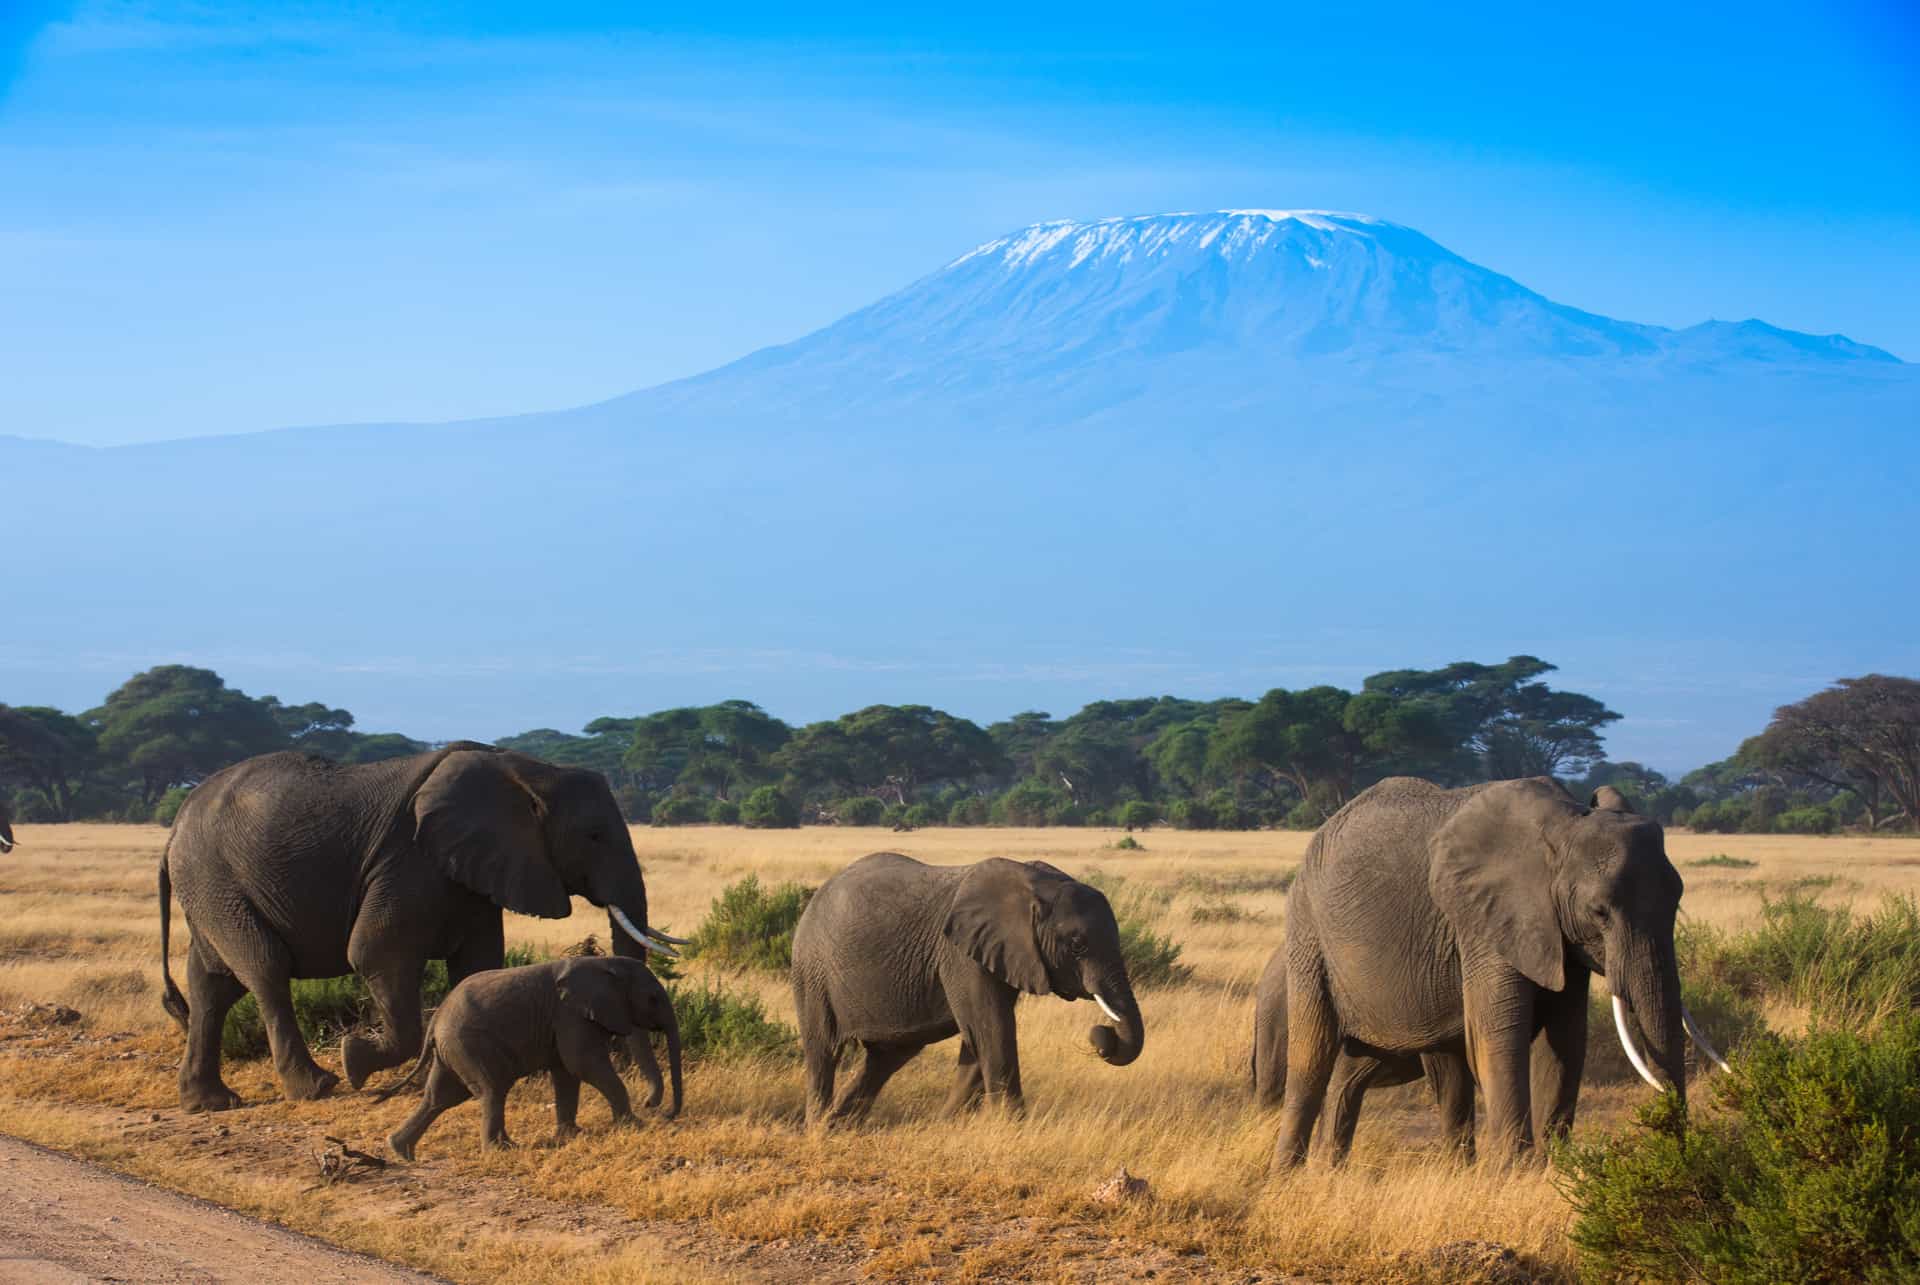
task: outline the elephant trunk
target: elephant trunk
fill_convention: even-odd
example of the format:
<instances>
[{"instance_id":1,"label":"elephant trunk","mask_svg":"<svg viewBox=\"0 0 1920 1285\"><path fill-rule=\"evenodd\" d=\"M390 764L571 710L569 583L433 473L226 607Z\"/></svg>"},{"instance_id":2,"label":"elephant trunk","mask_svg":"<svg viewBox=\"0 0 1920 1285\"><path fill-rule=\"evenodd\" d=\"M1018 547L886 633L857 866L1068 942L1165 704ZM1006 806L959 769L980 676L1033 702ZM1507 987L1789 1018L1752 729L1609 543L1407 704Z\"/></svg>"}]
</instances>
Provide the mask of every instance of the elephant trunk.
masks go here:
<instances>
[{"instance_id":1,"label":"elephant trunk","mask_svg":"<svg viewBox=\"0 0 1920 1285\"><path fill-rule=\"evenodd\" d=\"M648 925L646 889L636 860L629 871L622 871L606 879L595 878L589 899L608 909L610 942L615 956L644 957L651 952L670 957L678 955L673 946L686 943L681 939L666 937Z\"/></svg>"},{"instance_id":2,"label":"elephant trunk","mask_svg":"<svg viewBox=\"0 0 1920 1285\"><path fill-rule=\"evenodd\" d=\"M664 1114L669 1119L676 1118L681 1109L683 1100L682 1067L682 1050L677 1015L669 1008L664 1029L667 1045L671 1094L670 1104Z\"/></svg>"},{"instance_id":3,"label":"elephant trunk","mask_svg":"<svg viewBox=\"0 0 1920 1285\"><path fill-rule=\"evenodd\" d=\"M1647 1042L1646 1055L1684 1101L1686 1036L1677 964L1671 940L1652 941L1624 935L1609 954L1608 979L1617 1003L1624 998ZM1615 1013L1623 1039L1630 1039L1630 1026ZM1630 1057L1636 1052L1630 1045Z\"/></svg>"},{"instance_id":4,"label":"elephant trunk","mask_svg":"<svg viewBox=\"0 0 1920 1285\"><path fill-rule=\"evenodd\" d=\"M1126 1066L1138 1058L1144 1043L1144 1027L1135 997L1123 966L1084 979L1083 986L1114 1024L1094 1026L1090 1032L1090 1042L1100 1057L1110 1065Z\"/></svg>"},{"instance_id":5,"label":"elephant trunk","mask_svg":"<svg viewBox=\"0 0 1920 1285\"><path fill-rule=\"evenodd\" d=\"M653 1050L650 1033L644 1030L627 1037L627 1050L630 1058L648 1086L648 1094L645 1105L650 1109L659 1107L665 1091L660 1067Z\"/></svg>"}]
</instances>

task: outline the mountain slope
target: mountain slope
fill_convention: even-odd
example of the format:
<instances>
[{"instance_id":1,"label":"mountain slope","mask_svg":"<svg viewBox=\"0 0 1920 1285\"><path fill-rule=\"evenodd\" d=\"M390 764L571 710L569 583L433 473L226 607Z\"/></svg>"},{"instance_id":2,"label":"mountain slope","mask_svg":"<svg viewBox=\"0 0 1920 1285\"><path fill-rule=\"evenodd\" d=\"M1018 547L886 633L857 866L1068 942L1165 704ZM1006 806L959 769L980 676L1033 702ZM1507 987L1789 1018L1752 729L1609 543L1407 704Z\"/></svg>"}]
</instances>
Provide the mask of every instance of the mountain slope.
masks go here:
<instances>
[{"instance_id":1,"label":"mountain slope","mask_svg":"<svg viewBox=\"0 0 1920 1285\"><path fill-rule=\"evenodd\" d=\"M0 663L41 698L91 704L101 675L171 654L221 661L247 688L331 699L416 734L488 734L707 697L750 695L793 717L881 699L923 699L985 717L1136 690L1243 691L1472 655L1545 654L1628 714L1623 750L1682 762L1724 752L1776 703L1843 671L1920 666L1903 550L1912 546L1920 370L1864 345L1746 322L1671 330L1601 317L1550 301L1406 228L1353 214L1242 211L1039 225L987 244L826 329L694 378L569 411L452 425L314 429L93 451L0 440L8 526L46 547L8 566Z\"/></svg>"}]
</instances>

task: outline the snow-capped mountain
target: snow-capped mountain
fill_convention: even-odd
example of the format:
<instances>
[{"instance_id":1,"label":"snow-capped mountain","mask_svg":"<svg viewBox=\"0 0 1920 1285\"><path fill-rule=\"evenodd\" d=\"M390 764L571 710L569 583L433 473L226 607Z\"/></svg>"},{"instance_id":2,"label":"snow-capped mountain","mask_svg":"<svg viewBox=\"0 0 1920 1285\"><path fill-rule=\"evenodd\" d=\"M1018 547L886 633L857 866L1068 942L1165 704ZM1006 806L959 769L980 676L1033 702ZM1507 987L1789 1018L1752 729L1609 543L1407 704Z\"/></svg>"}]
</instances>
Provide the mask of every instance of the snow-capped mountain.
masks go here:
<instances>
[{"instance_id":1,"label":"snow-capped mountain","mask_svg":"<svg viewBox=\"0 0 1920 1285\"><path fill-rule=\"evenodd\" d=\"M1920 527L1910 491L1920 468L1920 369L1846 337L1801 335L1753 321L1671 329L1605 318L1550 300L1408 228L1358 214L1247 210L1039 224L989 242L823 330L699 376L574 410L460 424L309 429L96 451L0 438L0 502L11 541L47 539L45 551L6 560L0 669L65 682L170 656L201 657L253 689L337 702L420 734L486 734L687 700L747 695L795 717L886 699L927 701L985 717L1136 691L1253 692L1310 678L1353 683L1371 668L1534 651L1643 722L1637 753L1683 762L1722 754L1774 704L1902 648L1919 669L1920 605L1896 587Z\"/></svg>"}]
</instances>

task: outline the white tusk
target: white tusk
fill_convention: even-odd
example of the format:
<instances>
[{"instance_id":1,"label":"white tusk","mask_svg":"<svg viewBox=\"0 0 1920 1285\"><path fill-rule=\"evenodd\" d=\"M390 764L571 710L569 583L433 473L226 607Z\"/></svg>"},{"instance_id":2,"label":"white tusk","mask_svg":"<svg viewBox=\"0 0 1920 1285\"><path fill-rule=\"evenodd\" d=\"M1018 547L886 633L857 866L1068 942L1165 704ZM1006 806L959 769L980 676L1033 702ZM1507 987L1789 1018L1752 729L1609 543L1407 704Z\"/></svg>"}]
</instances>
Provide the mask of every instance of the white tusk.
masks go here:
<instances>
[{"instance_id":1,"label":"white tusk","mask_svg":"<svg viewBox=\"0 0 1920 1285\"><path fill-rule=\"evenodd\" d=\"M635 926L632 920L617 905L609 906L610 912L621 927L646 950L661 953L670 957L676 957L678 953L665 943L654 939L650 933Z\"/></svg>"},{"instance_id":2,"label":"white tusk","mask_svg":"<svg viewBox=\"0 0 1920 1285\"><path fill-rule=\"evenodd\" d=\"M1664 1092L1665 1088L1651 1072L1633 1042L1626 1019L1626 1004L1618 994L1612 996L1612 1010L1617 1033L1622 1046L1634 1068L1645 1081L1657 1091Z\"/></svg>"},{"instance_id":3,"label":"white tusk","mask_svg":"<svg viewBox=\"0 0 1920 1285\"><path fill-rule=\"evenodd\" d=\"M656 940L674 945L686 945L691 944L691 939L685 939L670 935L655 929L649 928L649 934Z\"/></svg>"},{"instance_id":4,"label":"white tusk","mask_svg":"<svg viewBox=\"0 0 1920 1285\"><path fill-rule=\"evenodd\" d=\"M1724 1072L1729 1070L1728 1064L1716 1050L1688 1009L1682 1004L1683 1022L1689 1035L1699 1047L1702 1052Z\"/></svg>"},{"instance_id":5,"label":"white tusk","mask_svg":"<svg viewBox=\"0 0 1920 1285\"><path fill-rule=\"evenodd\" d=\"M1110 1006L1101 995L1095 993L1093 997L1105 1016L1117 1024L1125 1025L1124 1019L1116 1012Z\"/></svg>"}]
</instances>

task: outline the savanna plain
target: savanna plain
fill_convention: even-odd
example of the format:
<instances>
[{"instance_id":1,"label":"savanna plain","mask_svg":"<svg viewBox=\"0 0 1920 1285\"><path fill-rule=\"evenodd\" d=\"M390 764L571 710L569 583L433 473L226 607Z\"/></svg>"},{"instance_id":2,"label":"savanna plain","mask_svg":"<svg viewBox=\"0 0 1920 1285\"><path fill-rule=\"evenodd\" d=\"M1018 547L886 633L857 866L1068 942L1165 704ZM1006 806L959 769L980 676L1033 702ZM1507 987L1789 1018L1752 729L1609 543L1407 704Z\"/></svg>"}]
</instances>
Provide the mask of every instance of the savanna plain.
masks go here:
<instances>
[{"instance_id":1,"label":"savanna plain","mask_svg":"<svg viewBox=\"0 0 1920 1285\"><path fill-rule=\"evenodd\" d=\"M999 856L1046 860L1081 878L1097 873L1119 909L1180 946L1181 979L1138 988L1148 1031L1144 1055L1127 1069L1103 1066L1086 1044L1093 1005L1024 998L1017 1013L1027 1114L941 1115L958 1043L934 1046L894 1079L865 1124L825 1135L805 1131L798 1059L784 1052L691 1061L682 1117L615 1129L597 1096L583 1094L580 1138L552 1148L551 1097L543 1080L522 1082L508 1114L515 1150L482 1152L477 1107L453 1110L426 1136L416 1166L362 1167L329 1182L320 1161L341 1144L373 1156L413 1104L409 1093L378 1104L367 1091L304 1104L282 1101L267 1060L228 1062L227 1078L249 1105L217 1116L181 1113L174 1080L182 1039L160 1009L155 873L167 832L154 826L19 826L19 847L0 867L0 1131L454 1280L591 1281L740 1279L1399 1280L1472 1278L1474 1254L1511 1249L1502 1270L1548 1280L1574 1278L1569 1207L1550 1170L1459 1165L1444 1153L1421 1085L1370 1095L1351 1164L1266 1175L1277 1120L1251 1105L1248 1080L1253 984L1284 930L1286 890L1310 838L1306 833L1148 831L1123 850L1119 831L1068 829L635 829L656 926L689 936L725 888L744 878L815 885L863 853L888 848L937 864ZM1732 933L1756 921L1768 900L1790 895L1870 910L1886 894L1920 893L1920 841L1670 833L1667 849L1687 881L1682 922ZM1577 1135L1625 1127L1645 1098L1598 1007ZM686 985L758 996L772 1019L793 1022L786 976L693 959L681 966ZM508 942L556 954L606 929L603 915L579 901L570 920L508 919ZM1807 997L1778 996L1762 1005L1765 1025L1796 1033L1814 1017ZM1095 1193L1122 1168L1150 1184L1145 1197L1105 1202ZM187 935L176 917L173 968L182 976Z\"/></svg>"}]
</instances>

